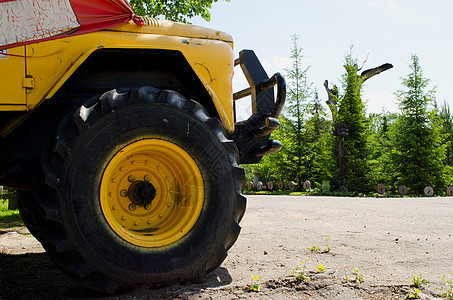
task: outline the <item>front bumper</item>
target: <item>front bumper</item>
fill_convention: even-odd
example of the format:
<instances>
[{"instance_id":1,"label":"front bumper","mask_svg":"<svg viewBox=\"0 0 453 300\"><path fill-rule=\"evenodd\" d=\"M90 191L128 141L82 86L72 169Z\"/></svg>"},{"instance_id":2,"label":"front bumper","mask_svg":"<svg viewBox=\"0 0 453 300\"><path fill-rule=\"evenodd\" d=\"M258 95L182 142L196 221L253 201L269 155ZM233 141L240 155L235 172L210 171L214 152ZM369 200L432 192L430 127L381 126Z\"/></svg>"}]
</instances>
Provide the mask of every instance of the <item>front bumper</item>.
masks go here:
<instances>
[{"instance_id":1,"label":"front bumper","mask_svg":"<svg viewBox=\"0 0 453 300\"><path fill-rule=\"evenodd\" d=\"M235 142L239 150L239 164L249 164L258 163L262 157L278 151L282 148L282 144L276 140L270 140L270 134L275 130L279 128L279 123L278 119L282 111L286 98L286 83L284 78L280 73L276 73L270 79L255 54L252 50L242 50L239 57L235 62L235 65L240 65L250 87L234 94L234 101L251 95L252 107L252 116L245 121L235 123L235 130L231 137ZM277 86L277 95L274 102L274 86Z\"/></svg>"}]
</instances>

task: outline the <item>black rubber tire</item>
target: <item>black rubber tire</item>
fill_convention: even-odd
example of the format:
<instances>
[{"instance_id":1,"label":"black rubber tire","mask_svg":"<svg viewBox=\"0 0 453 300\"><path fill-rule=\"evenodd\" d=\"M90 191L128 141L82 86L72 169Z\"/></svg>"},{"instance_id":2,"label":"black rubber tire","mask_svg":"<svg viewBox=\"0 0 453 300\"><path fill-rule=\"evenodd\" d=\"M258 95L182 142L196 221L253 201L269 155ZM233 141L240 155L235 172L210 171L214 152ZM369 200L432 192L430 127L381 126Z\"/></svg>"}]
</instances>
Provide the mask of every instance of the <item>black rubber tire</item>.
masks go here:
<instances>
[{"instance_id":1,"label":"black rubber tire","mask_svg":"<svg viewBox=\"0 0 453 300\"><path fill-rule=\"evenodd\" d=\"M36 228L36 227L31 210L32 197L30 191L26 190L19 190L18 188L17 192L17 196L19 212L22 219L26 227L28 228L29 232L39 240L40 240L40 237L39 232Z\"/></svg>"},{"instance_id":2,"label":"black rubber tire","mask_svg":"<svg viewBox=\"0 0 453 300\"><path fill-rule=\"evenodd\" d=\"M65 118L59 126L56 140L44 146L41 159L42 173L33 188L34 201L33 218L42 243L57 266L76 281L91 289L106 292L114 292L117 288L140 284L158 286L176 282L201 281L207 273L217 268L227 256L226 251L235 243L240 231L239 223L245 211L246 199L242 195L245 179L244 170L237 165L238 151L234 142L227 139L221 123L215 118L209 117L205 109L194 101L186 99L176 92L146 87L124 91L114 90L106 93L98 99L92 99L71 115ZM100 207L99 196L100 179L105 165L119 146L148 137L168 140L180 146L190 155L200 168L205 186L205 195L203 209L192 230L176 243L160 248L146 248L130 244L114 233L105 220ZM190 132L186 130L190 125Z\"/></svg>"}]
</instances>

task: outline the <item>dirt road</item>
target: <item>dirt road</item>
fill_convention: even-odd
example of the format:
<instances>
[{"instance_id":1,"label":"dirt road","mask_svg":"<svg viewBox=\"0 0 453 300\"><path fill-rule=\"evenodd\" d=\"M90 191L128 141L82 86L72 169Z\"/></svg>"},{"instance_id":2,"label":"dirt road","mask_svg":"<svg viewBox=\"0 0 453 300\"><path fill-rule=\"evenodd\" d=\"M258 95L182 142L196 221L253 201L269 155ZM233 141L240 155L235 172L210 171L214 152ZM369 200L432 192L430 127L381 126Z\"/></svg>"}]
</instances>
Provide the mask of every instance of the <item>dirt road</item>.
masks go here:
<instances>
[{"instance_id":1,"label":"dirt road","mask_svg":"<svg viewBox=\"0 0 453 300\"><path fill-rule=\"evenodd\" d=\"M431 284L420 289L420 299L432 299L440 297L445 285L439 276L453 272L453 198L400 198L394 199L275 196L254 196L248 196L248 207L242 223L242 232L222 266L209 275L205 283L180 285L157 289L142 288L122 292L113 296L94 294L77 286L59 272L42 252L40 245L30 236L19 234L21 229L0 230L0 298L51 298L172 299L270 299L404 299L414 292L410 280L412 274L424 276ZM297 266L305 272L308 282L299 281L293 275ZM258 284L259 292L252 292L248 287L252 284ZM322 273L314 273L321 263L326 270ZM258 280L252 282L251 274L259 276ZM362 275L363 283L358 283L354 280Z\"/></svg>"}]
</instances>

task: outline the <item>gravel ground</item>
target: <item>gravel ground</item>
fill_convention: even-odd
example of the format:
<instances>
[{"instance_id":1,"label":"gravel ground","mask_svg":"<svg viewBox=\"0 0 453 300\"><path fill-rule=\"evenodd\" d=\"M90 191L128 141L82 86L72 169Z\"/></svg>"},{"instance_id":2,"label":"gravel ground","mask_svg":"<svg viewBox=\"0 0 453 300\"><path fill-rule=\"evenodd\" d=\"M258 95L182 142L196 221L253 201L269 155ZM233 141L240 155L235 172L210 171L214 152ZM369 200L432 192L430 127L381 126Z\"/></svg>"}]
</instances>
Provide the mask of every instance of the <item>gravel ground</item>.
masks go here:
<instances>
[{"instance_id":1,"label":"gravel ground","mask_svg":"<svg viewBox=\"0 0 453 300\"><path fill-rule=\"evenodd\" d=\"M445 283L438 277L453 272L453 198L394 198L390 199L293 196L273 196L249 195L247 211L241 223L242 232L222 266L210 274L204 283L179 285L156 289L145 287L120 292L109 296L93 293L76 285L66 277L50 262L39 243L22 228L0 229L0 299L57 298L61 299L84 298L117 299L310 299L405 299L414 291L410 280L413 274L424 277L431 283L422 287L419 295L421 299L440 299ZM308 283L293 276L298 265L300 270L304 270ZM325 272L316 274L315 269L321 264L325 267ZM257 292L249 290L253 283L260 287ZM354 268L357 275L363 277L363 283L357 283ZM252 282L252 275L260 278Z\"/></svg>"}]
</instances>

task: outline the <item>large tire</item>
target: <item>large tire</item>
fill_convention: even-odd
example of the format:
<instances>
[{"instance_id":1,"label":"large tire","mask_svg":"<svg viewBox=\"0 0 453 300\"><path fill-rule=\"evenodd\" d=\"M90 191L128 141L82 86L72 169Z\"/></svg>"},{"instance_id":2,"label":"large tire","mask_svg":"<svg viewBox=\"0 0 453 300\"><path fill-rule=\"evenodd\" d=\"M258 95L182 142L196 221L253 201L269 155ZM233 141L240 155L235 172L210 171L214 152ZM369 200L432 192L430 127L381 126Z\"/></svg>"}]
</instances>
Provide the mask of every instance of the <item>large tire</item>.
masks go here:
<instances>
[{"instance_id":1,"label":"large tire","mask_svg":"<svg viewBox=\"0 0 453 300\"><path fill-rule=\"evenodd\" d=\"M36 229L35 222L34 222L31 210L32 197L30 192L25 190L17 190L17 194L18 206L21 218L31 234L35 236L39 241L40 238L39 231Z\"/></svg>"},{"instance_id":2,"label":"large tire","mask_svg":"<svg viewBox=\"0 0 453 300\"><path fill-rule=\"evenodd\" d=\"M89 288L105 292L112 292L121 287L140 284L164 285L176 282L201 281L206 273L218 267L226 257L226 251L235 243L240 230L239 223L245 211L246 200L241 194L245 181L244 170L237 165L238 153L235 143L227 139L219 121L209 116L201 105L174 92L146 87L122 92L114 90L106 93L98 99L91 100L61 122L54 142L44 146L42 153L42 177L34 186L34 221L42 243L52 259L70 277Z\"/></svg>"}]
</instances>

